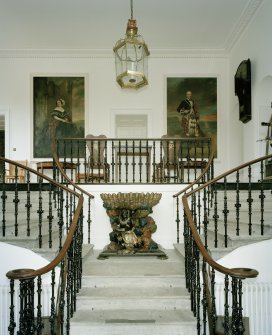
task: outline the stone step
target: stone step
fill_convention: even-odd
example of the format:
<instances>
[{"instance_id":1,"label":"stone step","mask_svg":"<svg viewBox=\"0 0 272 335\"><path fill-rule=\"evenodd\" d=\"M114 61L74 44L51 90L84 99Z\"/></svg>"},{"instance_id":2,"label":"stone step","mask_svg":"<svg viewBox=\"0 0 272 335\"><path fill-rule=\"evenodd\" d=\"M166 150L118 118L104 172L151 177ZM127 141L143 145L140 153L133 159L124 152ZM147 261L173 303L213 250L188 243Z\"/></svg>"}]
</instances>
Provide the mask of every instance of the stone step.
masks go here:
<instances>
[{"instance_id":1,"label":"stone step","mask_svg":"<svg viewBox=\"0 0 272 335\"><path fill-rule=\"evenodd\" d=\"M94 276L96 275L90 276L84 276L82 280L82 288L88 287L89 288L108 288L106 287L118 288L123 287L123 282L126 282L127 286L137 288L147 287L152 281L152 287L169 288L185 287L185 279L184 275L155 275L149 274L151 275L145 274L147 275L121 276Z\"/></svg>"},{"instance_id":2,"label":"stone step","mask_svg":"<svg viewBox=\"0 0 272 335\"><path fill-rule=\"evenodd\" d=\"M192 335L196 334L196 322L190 310L191 304L189 295L185 287L184 270L184 259L174 250L164 250L169 259L159 259L155 257L124 256L118 257L110 257L104 260L98 259L100 251L95 250L83 261L83 276L82 287L78 296L76 313L71 320L71 334L75 335L94 334L99 335L114 334L119 335L128 333L140 335L164 334L172 335L185 334Z\"/></svg>"},{"instance_id":3,"label":"stone step","mask_svg":"<svg viewBox=\"0 0 272 335\"><path fill-rule=\"evenodd\" d=\"M165 310L186 309L190 309L191 305L188 293L185 287L167 287L152 287L152 280L148 287L138 287L128 286L125 282L123 287L92 288L83 288L78 296L77 311L86 310L126 310L161 309Z\"/></svg>"},{"instance_id":4,"label":"stone step","mask_svg":"<svg viewBox=\"0 0 272 335\"><path fill-rule=\"evenodd\" d=\"M91 311L93 310L78 311L75 316L71 320L71 334L76 335L121 335L125 334L136 335L186 335L195 335L197 332L195 319L193 316L192 312L186 309L166 310L145 310L113 310Z\"/></svg>"},{"instance_id":5,"label":"stone step","mask_svg":"<svg viewBox=\"0 0 272 335\"><path fill-rule=\"evenodd\" d=\"M239 221L239 235L245 235L245 236L249 235L249 222L247 221L248 222ZM228 220L227 227L227 231L228 235L233 236L231 235L236 235L237 223L236 221L232 220ZM261 222L255 223L252 222L251 229L251 234L253 235L257 235L261 233ZM263 228L264 232L264 235L272 235L272 223L270 223L264 222ZM217 230L219 233L224 235L225 229L224 223L223 220L218 220L217 223ZM210 221L208 225L208 231L211 233L215 232L214 231L214 222Z\"/></svg>"}]
</instances>

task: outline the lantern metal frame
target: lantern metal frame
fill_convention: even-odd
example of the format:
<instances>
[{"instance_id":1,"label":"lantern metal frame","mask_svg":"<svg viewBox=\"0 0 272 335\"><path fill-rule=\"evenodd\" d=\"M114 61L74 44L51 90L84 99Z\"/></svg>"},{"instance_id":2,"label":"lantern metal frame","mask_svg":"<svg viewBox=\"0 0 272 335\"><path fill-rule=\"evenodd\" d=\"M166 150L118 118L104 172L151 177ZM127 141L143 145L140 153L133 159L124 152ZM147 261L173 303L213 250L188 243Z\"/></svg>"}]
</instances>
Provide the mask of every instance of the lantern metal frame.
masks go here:
<instances>
[{"instance_id":1,"label":"lantern metal frame","mask_svg":"<svg viewBox=\"0 0 272 335\"><path fill-rule=\"evenodd\" d=\"M147 73L147 58L150 54L147 46L142 36L138 34L138 29L136 20L133 19L133 5L132 0L130 1L131 7L131 17L128 21L127 26L126 33L125 37L118 40L115 45L113 49L115 56L116 78L117 83L123 88L128 88L137 89L148 84Z\"/></svg>"}]
</instances>

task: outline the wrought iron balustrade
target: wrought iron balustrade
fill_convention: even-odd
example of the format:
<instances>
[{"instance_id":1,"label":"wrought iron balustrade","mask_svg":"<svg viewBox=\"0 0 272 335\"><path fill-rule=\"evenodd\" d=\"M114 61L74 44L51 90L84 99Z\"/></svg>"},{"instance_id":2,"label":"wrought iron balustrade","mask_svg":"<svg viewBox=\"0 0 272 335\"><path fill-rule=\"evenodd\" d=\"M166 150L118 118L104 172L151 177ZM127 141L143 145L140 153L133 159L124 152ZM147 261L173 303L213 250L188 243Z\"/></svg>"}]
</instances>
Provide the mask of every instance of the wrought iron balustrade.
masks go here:
<instances>
[{"instance_id":1,"label":"wrought iron balustrade","mask_svg":"<svg viewBox=\"0 0 272 335\"><path fill-rule=\"evenodd\" d=\"M10 281L10 305L5 308L10 317L9 322L6 326L6 333L11 335L18 334L42 334L46 332L53 334L69 334L70 320L76 308L76 296L81 286L82 266L83 220L87 221L84 227L88 226L88 237L85 235L85 243L90 242L90 200L92 196L87 193L89 199L87 209L83 216L83 190L77 193L69 184L69 188L30 168L16 162L0 157L0 163L4 166L2 170L3 176L0 186L1 195L0 200L1 234L0 241L31 249L38 253L47 254L52 260L46 266L37 269L33 268L12 269L6 274ZM15 175L10 184L5 177L7 165L15 165ZM18 173L19 169L25 169L25 180L20 179ZM5 322L3 316L1 322Z\"/></svg>"},{"instance_id":2,"label":"wrought iron balustrade","mask_svg":"<svg viewBox=\"0 0 272 335\"><path fill-rule=\"evenodd\" d=\"M211 153L211 138L183 138L163 136L162 138L146 139L124 139L108 138L102 135L97 137L89 135L84 138L69 138L57 140L57 155L67 175L76 183L102 183L123 184L175 183L191 183L201 172L206 166Z\"/></svg>"},{"instance_id":3,"label":"wrought iron balustrade","mask_svg":"<svg viewBox=\"0 0 272 335\"><path fill-rule=\"evenodd\" d=\"M240 268L227 268L217 263L216 259L223 255L224 249L229 247L230 240L235 241L239 237L237 246L231 245L232 249L242 244L242 238L245 237L245 244L249 243L250 238L256 237L271 238L271 220L270 216L272 195L272 182L266 177L265 170L266 163L272 159L272 155L251 161L229 171L215 178L202 183L197 180L174 196L177 200L177 242L180 243L180 225L183 215L183 238L185 257L185 264L186 284L191 296L191 308L197 320L198 334L247 334L245 330L248 326L243 313L243 286L247 282L243 279L257 277L258 271L244 267L242 258ZM218 296L218 287L224 286L224 296ZM205 178L205 172L199 178Z\"/></svg>"}]
</instances>

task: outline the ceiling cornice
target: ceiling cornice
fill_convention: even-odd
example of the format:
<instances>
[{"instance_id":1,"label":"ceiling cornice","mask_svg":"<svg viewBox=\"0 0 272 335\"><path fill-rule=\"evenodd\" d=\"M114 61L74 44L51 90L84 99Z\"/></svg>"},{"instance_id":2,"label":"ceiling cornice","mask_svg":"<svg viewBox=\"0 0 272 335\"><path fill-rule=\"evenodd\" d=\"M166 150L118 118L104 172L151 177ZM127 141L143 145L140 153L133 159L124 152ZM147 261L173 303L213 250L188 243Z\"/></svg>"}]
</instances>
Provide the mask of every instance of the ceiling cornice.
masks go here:
<instances>
[{"instance_id":1,"label":"ceiling cornice","mask_svg":"<svg viewBox=\"0 0 272 335\"><path fill-rule=\"evenodd\" d=\"M249 25L255 15L257 11L263 3L263 0L251 0L245 8L239 19L238 23L236 24L226 40L225 49L225 53L229 53L236 44Z\"/></svg>"}]
</instances>

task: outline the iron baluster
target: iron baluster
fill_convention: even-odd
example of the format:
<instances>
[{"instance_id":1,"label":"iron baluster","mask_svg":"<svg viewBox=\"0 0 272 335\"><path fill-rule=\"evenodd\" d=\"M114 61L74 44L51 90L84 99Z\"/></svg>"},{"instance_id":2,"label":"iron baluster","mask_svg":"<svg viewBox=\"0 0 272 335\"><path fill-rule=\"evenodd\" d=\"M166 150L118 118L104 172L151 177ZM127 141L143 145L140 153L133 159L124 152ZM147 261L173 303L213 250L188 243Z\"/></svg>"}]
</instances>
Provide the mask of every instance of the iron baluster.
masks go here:
<instances>
[{"instance_id":1,"label":"iron baluster","mask_svg":"<svg viewBox=\"0 0 272 335\"><path fill-rule=\"evenodd\" d=\"M6 190L5 177L5 173L4 173L3 177L3 181L2 186L3 186L1 198L2 204L2 234L4 238L6 234L6 203L7 197ZM4 172L5 172L5 168L4 167Z\"/></svg>"},{"instance_id":2,"label":"iron baluster","mask_svg":"<svg viewBox=\"0 0 272 335\"><path fill-rule=\"evenodd\" d=\"M203 307L202 315L203 313L202 319L203 329L202 334L205 335L207 334L207 309L208 305L207 300L207 291L205 281L203 285L202 296L202 309ZM207 268L206 270L207 265L205 260L203 260L202 263L202 268L203 278L206 278L207 274Z\"/></svg>"},{"instance_id":3,"label":"iron baluster","mask_svg":"<svg viewBox=\"0 0 272 335\"><path fill-rule=\"evenodd\" d=\"M115 180L114 175L115 177L115 167L116 163L115 161L115 157L114 153L115 153L114 141L112 141L111 144L111 161L112 159L111 166L112 182L113 184Z\"/></svg>"},{"instance_id":4,"label":"iron baluster","mask_svg":"<svg viewBox=\"0 0 272 335\"><path fill-rule=\"evenodd\" d=\"M201 231L201 207L202 209L201 202L201 196L200 192L198 192L197 199L197 227L199 234ZM206 197L206 189L204 189L205 196L203 197Z\"/></svg>"},{"instance_id":5,"label":"iron baluster","mask_svg":"<svg viewBox=\"0 0 272 335\"><path fill-rule=\"evenodd\" d=\"M20 301L19 322L19 329L17 333L17 335L34 335L36 331L34 316L34 278L30 278L32 279L26 279L20 280L19 288L20 292Z\"/></svg>"},{"instance_id":6,"label":"iron baluster","mask_svg":"<svg viewBox=\"0 0 272 335\"><path fill-rule=\"evenodd\" d=\"M218 196L217 187L215 183L214 194L214 212L213 216L214 224L214 247L217 248L218 246L218 221L219 217L218 212Z\"/></svg>"},{"instance_id":7,"label":"iron baluster","mask_svg":"<svg viewBox=\"0 0 272 335\"><path fill-rule=\"evenodd\" d=\"M49 248L52 248L52 226L54 215L53 217L53 212L52 207L53 209L52 198L52 188L50 185L50 189L48 193L49 197L49 212L47 217L48 221L49 238L48 242L49 244Z\"/></svg>"},{"instance_id":8,"label":"iron baluster","mask_svg":"<svg viewBox=\"0 0 272 335\"><path fill-rule=\"evenodd\" d=\"M88 217L87 221L88 231L88 244L90 244L90 238L91 224L92 220L91 222L91 200L89 196L88 198Z\"/></svg>"},{"instance_id":9,"label":"iron baluster","mask_svg":"<svg viewBox=\"0 0 272 335\"><path fill-rule=\"evenodd\" d=\"M42 178L39 178L39 201L38 208L37 212L39 217L39 221L38 225L39 231L38 236L39 244L39 248L42 248L42 231L43 213L44 213L43 206L42 189Z\"/></svg>"},{"instance_id":10,"label":"iron baluster","mask_svg":"<svg viewBox=\"0 0 272 335\"><path fill-rule=\"evenodd\" d=\"M59 221L58 219L59 233L59 250L61 250L62 246L62 242L63 228L64 224L63 213L63 204L64 200L63 195L63 190L61 189L59 189L59 202L58 215Z\"/></svg>"},{"instance_id":11,"label":"iron baluster","mask_svg":"<svg viewBox=\"0 0 272 335\"><path fill-rule=\"evenodd\" d=\"M105 183L108 183L109 179L109 172L108 155L108 141L106 141L108 140L104 141L105 145L104 152L105 152L104 159L104 163L102 168L104 172L104 179Z\"/></svg>"},{"instance_id":12,"label":"iron baluster","mask_svg":"<svg viewBox=\"0 0 272 335\"><path fill-rule=\"evenodd\" d=\"M264 174L264 164L262 160L261 163L261 172L260 189L260 193L259 197L260 201L260 213L261 219L260 217L261 234L262 236L264 233L264 200L266 196L265 197L264 190L264 186L263 182Z\"/></svg>"},{"instance_id":13,"label":"iron baluster","mask_svg":"<svg viewBox=\"0 0 272 335\"><path fill-rule=\"evenodd\" d=\"M135 165L136 167L135 158L135 142L133 139L132 144L132 180L134 184L135 182Z\"/></svg>"},{"instance_id":14,"label":"iron baluster","mask_svg":"<svg viewBox=\"0 0 272 335\"><path fill-rule=\"evenodd\" d=\"M20 200L18 196L18 168L16 164L15 169L15 184L14 197L13 201L14 205L15 225L14 226L15 232L15 236L18 236L18 209Z\"/></svg>"},{"instance_id":15,"label":"iron baluster","mask_svg":"<svg viewBox=\"0 0 272 335\"><path fill-rule=\"evenodd\" d=\"M224 240L225 248L229 247L228 246L228 216L229 212L228 208L227 187L227 179L228 178L224 177L224 207L223 211L224 217Z\"/></svg>"},{"instance_id":16,"label":"iron baluster","mask_svg":"<svg viewBox=\"0 0 272 335\"><path fill-rule=\"evenodd\" d=\"M196 260L196 310L197 328L197 333L200 334L201 324L200 308L201 300L201 289L200 270L200 255L198 247L196 246L195 258Z\"/></svg>"},{"instance_id":17,"label":"iron baluster","mask_svg":"<svg viewBox=\"0 0 272 335\"><path fill-rule=\"evenodd\" d=\"M248 170L248 196L247 200L248 206L248 216L249 222L248 227L249 235L252 235L252 204L253 200L252 198L251 181L251 176L252 178L251 169L251 165L249 165Z\"/></svg>"},{"instance_id":18,"label":"iron baluster","mask_svg":"<svg viewBox=\"0 0 272 335\"><path fill-rule=\"evenodd\" d=\"M228 275L225 275L224 292L225 296L224 311L224 334L227 335L229 334L230 327L229 312L229 279Z\"/></svg>"},{"instance_id":19,"label":"iron baluster","mask_svg":"<svg viewBox=\"0 0 272 335\"><path fill-rule=\"evenodd\" d=\"M98 154L98 160L97 164L98 172L98 183L101 183L101 171L102 163L100 154ZM101 151L101 141L99 140L97 141L98 153L102 152Z\"/></svg>"},{"instance_id":20,"label":"iron baluster","mask_svg":"<svg viewBox=\"0 0 272 335\"><path fill-rule=\"evenodd\" d=\"M30 236L30 220L31 212L30 210L32 206L31 202L30 189L30 174L28 170L26 175L27 177L27 201L25 205L25 207L27 211L27 236Z\"/></svg>"},{"instance_id":21,"label":"iron baluster","mask_svg":"<svg viewBox=\"0 0 272 335\"><path fill-rule=\"evenodd\" d=\"M156 171L156 143L157 142L153 141L153 151L152 166L153 171L152 172L152 177L154 184L157 180Z\"/></svg>"},{"instance_id":22,"label":"iron baluster","mask_svg":"<svg viewBox=\"0 0 272 335\"><path fill-rule=\"evenodd\" d=\"M15 294L14 285L14 279L11 279L10 282L10 309L10 316L9 325L8 327L9 335L14 335L15 328L16 328L15 316L14 309L15 311L14 298L14 292Z\"/></svg>"},{"instance_id":23,"label":"iron baluster","mask_svg":"<svg viewBox=\"0 0 272 335\"><path fill-rule=\"evenodd\" d=\"M160 154L159 152L160 156L160 160L159 167L158 175L159 179L158 177L160 183L164 182L163 181L163 176L164 174L163 167L164 169L163 164L163 152L162 139L160 142Z\"/></svg>"},{"instance_id":24,"label":"iron baluster","mask_svg":"<svg viewBox=\"0 0 272 335\"><path fill-rule=\"evenodd\" d=\"M68 252L68 267L67 276L66 295L66 334L69 335L70 333L70 327L71 309L71 295L72 277L72 273L73 269L71 266L71 258L69 255L70 252L71 254L71 245Z\"/></svg>"},{"instance_id":25,"label":"iron baluster","mask_svg":"<svg viewBox=\"0 0 272 335\"><path fill-rule=\"evenodd\" d=\"M212 267L211 274L211 301L212 299L211 308L212 326L213 331L215 332L217 319L216 310L216 305L215 288L215 271Z\"/></svg>"},{"instance_id":26,"label":"iron baluster","mask_svg":"<svg viewBox=\"0 0 272 335\"><path fill-rule=\"evenodd\" d=\"M126 139L125 144L125 173L126 177L125 178L127 184L128 182L128 165L129 167L128 158L128 142Z\"/></svg>"},{"instance_id":27,"label":"iron baluster","mask_svg":"<svg viewBox=\"0 0 272 335\"><path fill-rule=\"evenodd\" d=\"M66 261L67 257L66 256L63 260L62 258L60 269L60 277L59 296L59 316L58 329L60 334L64 334L64 318L65 310L64 312L65 306L65 286L66 280L65 276L67 272Z\"/></svg>"},{"instance_id":28,"label":"iron baluster","mask_svg":"<svg viewBox=\"0 0 272 335\"><path fill-rule=\"evenodd\" d=\"M232 334L235 335L242 335L244 331L243 326L241 330L240 328L240 323L243 322L239 320L240 318L239 309L238 290L238 279L233 277L232 280L232 311L231 326Z\"/></svg>"},{"instance_id":29,"label":"iron baluster","mask_svg":"<svg viewBox=\"0 0 272 335\"><path fill-rule=\"evenodd\" d=\"M149 159L150 161L149 145L148 140L146 140L146 150L145 148L146 152L146 183L150 182L149 181L150 169L150 163Z\"/></svg>"},{"instance_id":30,"label":"iron baluster","mask_svg":"<svg viewBox=\"0 0 272 335\"><path fill-rule=\"evenodd\" d=\"M176 197L176 219L177 235L177 242L179 245L179 241L180 225L179 210L179 197Z\"/></svg>"},{"instance_id":31,"label":"iron baluster","mask_svg":"<svg viewBox=\"0 0 272 335\"><path fill-rule=\"evenodd\" d=\"M236 235L239 236L240 232L240 209L241 205L240 200L240 189L239 191L240 174L238 170L236 173L236 201L235 205L236 211Z\"/></svg>"},{"instance_id":32,"label":"iron baluster","mask_svg":"<svg viewBox=\"0 0 272 335\"><path fill-rule=\"evenodd\" d=\"M121 142L119 139L118 144L119 148L118 149L119 154L118 159L118 180L120 184L121 182L121 170L122 166L121 157Z\"/></svg>"},{"instance_id":33,"label":"iron baluster","mask_svg":"<svg viewBox=\"0 0 272 335\"><path fill-rule=\"evenodd\" d=\"M70 214L69 209L70 207L69 206L71 199L71 195L66 192L65 193L65 207L64 205L65 209L65 222L66 234L68 231L70 223L69 218L69 212Z\"/></svg>"},{"instance_id":34,"label":"iron baluster","mask_svg":"<svg viewBox=\"0 0 272 335\"><path fill-rule=\"evenodd\" d=\"M78 141L77 142L77 152L76 163L75 178L75 182L77 182L77 176L79 175L80 167L80 153L83 151L79 150L83 148L82 146L82 142ZM86 175L85 173L85 177L86 179ZM83 157L85 157L84 155Z\"/></svg>"},{"instance_id":35,"label":"iron baluster","mask_svg":"<svg viewBox=\"0 0 272 335\"><path fill-rule=\"evenodd\" d=\"M188 220L186 216L185 211L183 211L184 224L183 229L184 243L184 247L185 257L184 255L185 261L185 274L186 284L186 288L189 289L189 251L189 231Z\"/></svg>"},{"instance_id":36,"label":"iron baluster","mask_svg":"<svg viewBox=\"0 0 272 335\"><path fill-rule=\"evenodd\" d=\"M192 276L191 285L191 292L192 306L192 310L195 317L196 317L197 306L196 303L197 303L196 298L196 294L197 288L196 283L197 281L196 276L197 278L196 267L196 251L197 247L193 239L192 240L192 253L191 272Z\"/></svg>"},{"instance_id":37,"label":"iron baluster","mask_svg":"<svg viewBox=\"0 0 272 335\"><path fill-rule=\"evenodd\" d=\"M207 202L206 193L204 190L203 205L203 211L204 211L203 215L204 237L204 245L207 250L208 247L208 228L209 220L208 213Z\"/></svg>"},{"instance_id":38,"label":"iron baluster","mask_svg":"<svg viewBox=\"0 0 272 335\"><path fill-rule=\"evenodd\" d=\"M141 184L142 180L142 165L143 167L142 158L142 142L140 139L139 144L139 181Z\"/></svg>"},{"instance_id":39,"label":"iron baluster","mask_svg":"<svg viewBox=\"0 0 272 335\"><path fill-rule=\"evenodd\" d=\"M242 286L242 279L238 279L238 326L238 334L243 334L245 330L243 320L243 307L242 298L243 293Z\"/></svg>"},{"instance_id":40,"label":"iron baluster","mask_svg":"<svg viewBox=\"0 0 272 335\"><path fill-rule=\"evenodd\" d=\"M56 285L55 278L55 269L53 269L51 273L51 308L49 320L50 326L50 334L53 335L55 334L55 323L56 317L55 300L55 283Z\"/></svg>"},{"instance_id":41,"label":"iron baluster","mask_svg":"<svg viewBox=\"0 0 272 335\"><path fill-rule=\"evenodd\" d=\"M41 276L38 276L37 281L37 320L36 325L37 335L41 335L42 333L42 329L44 328L44 324L42 321L42 305L41 301L42 287L42 281Z\"/></svg>"}]
</instances>

